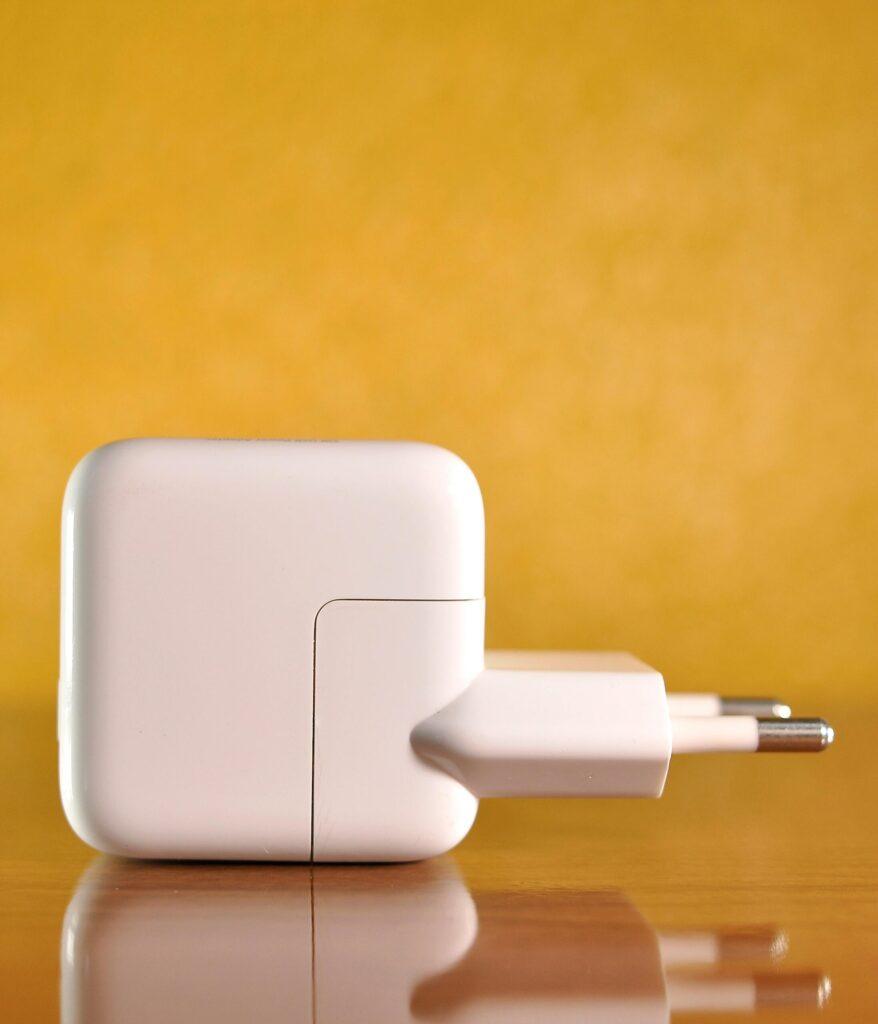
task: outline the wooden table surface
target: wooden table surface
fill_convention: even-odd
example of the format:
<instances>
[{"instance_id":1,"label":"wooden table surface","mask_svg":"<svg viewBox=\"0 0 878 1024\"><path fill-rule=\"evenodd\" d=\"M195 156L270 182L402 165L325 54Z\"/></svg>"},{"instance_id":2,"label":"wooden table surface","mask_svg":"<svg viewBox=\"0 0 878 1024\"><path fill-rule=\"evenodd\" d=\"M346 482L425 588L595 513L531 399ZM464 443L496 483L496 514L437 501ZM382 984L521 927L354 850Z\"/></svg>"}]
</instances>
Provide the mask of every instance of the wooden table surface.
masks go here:
<instances>
[{"instance_id":1,"label":"wooden table surface","mask_svg":"<svg viewBox=\"0 0 878 1024\"><path fill-rule=\"evenodd\" d=\"M25 706L2 711L0 958L0 997L5 1021L126 1022L273 1021L640 1021L667 1020L878 1021L878 814L878 713L830 706L821 709L837 728L837 745L826 754L692 757L675 759L662 801L485 801L473 832L453 854L425 864L396 867L309 867L130 863L97 856L77 840L65 825L57 795L53 708Z\"/></svg>"}]
</instances>

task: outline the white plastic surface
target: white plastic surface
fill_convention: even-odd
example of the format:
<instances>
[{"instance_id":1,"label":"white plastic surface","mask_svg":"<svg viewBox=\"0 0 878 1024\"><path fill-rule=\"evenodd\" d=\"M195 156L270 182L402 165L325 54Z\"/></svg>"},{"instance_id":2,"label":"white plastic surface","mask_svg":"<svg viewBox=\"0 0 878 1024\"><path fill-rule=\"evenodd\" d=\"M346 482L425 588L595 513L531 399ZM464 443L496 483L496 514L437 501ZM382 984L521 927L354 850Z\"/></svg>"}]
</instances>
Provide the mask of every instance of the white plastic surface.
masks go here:
<instances>
[{"instance_id":1,"label":"white plastic surface","mask_svg":"<svg viewBox=\"0 0 878 1024\"><path fill-rule=\"evenodd\" d=\"M617 673L631 674L635 673L656 674L656 670L627 651L556 650L491 649L485 652L485 667L489 669L501 669L521 671L563 671Z\"/></svg>"},{"instance_id":2,"label":"white plastic surface","mask_svg":"<svg viewBox=\"0 0 878 1024\"><path fill-rule=\"evenodd\" d=\"M673 693L668 695L669 705L672 715L680 717L714 717L722 714L722 700L719 695L708 693Z\"/></svg>"},{"instance_id":3,"label":"white plastic surface","mask_svg":"<svg viewBox=\"0 0 878 1024\"><path fill-rule=\"evenodd\" d=\"M654 669L627 652L617 651L540 650L494 649L486 651L485 659L486 667L500 669L556 671L613 671L654 673ZM722 697L712 693L671 693L665 694L670 714L675 717L714 717L722 714Z\"/></svg>"},{"instance_id":4,"label":"white plastic surface","mask_svg":"<svg viewBox=\"0 0 878 1024\"><path fill-rule=\"evenodd\" d=\"M417 727L413 735L414 748L428 760L442 767L478 796L661 796L671 754L671 727L661 674L636 665L632 670L595 668L589 671L533 671L494 669L485 671L459 698Z\"/></svg>"},{"instance_id":5,"label":"white plastic surface","mask_svg":"<svg viewBox=\"0 0 878 1024\"><path fill-rule=\"evenodd\" d=\"M759 747L758 719L748 716L724 716L714 718L706 717L672 718L672 748L674 753L755 752Z\"/></svg>"},{"instance_id":6,"label":"white plastic surface","mask_svg":"<svg viewBox=\"0 0 878 1024\"><path fill-rule=\"evenodd\" d=\"M480 493L473 474L455 455L432 446L404 443L181 440L142 440L116 443L95 451L79 464L69 482L63 509L62 620L59 726L62 798L67 815L78 835L101 850L134 856L186 858L307 859L311 852L312 747L315 619L326 602L350 598L459 601L483 597L484 527Z\"/></svg>"},{"instance_id":7,"label":"white plastic surface","mask_svg":"<svg viewBox=\"0 0 878 1024\"><path fill-rule=\"evenodd\" d=\"M455 699L481 671L484 654L484 601L336 601L325 606L318 615L315 646L316 712L315 721L314 860L396 861L418 859L442 853L461 840L472 825L478 801L456 779L418 757L411 746L411 734L416 725Z\"/></svg>"}]
</instances>

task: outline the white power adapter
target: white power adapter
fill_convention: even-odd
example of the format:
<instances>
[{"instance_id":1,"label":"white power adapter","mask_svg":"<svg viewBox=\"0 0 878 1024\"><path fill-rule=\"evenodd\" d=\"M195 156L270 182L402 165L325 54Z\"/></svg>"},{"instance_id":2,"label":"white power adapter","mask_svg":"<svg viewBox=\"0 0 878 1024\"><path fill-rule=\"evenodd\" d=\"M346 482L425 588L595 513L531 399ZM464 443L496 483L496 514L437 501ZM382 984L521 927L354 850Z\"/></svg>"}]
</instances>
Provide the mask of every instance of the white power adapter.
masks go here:
<instances>
[{"instance_id":1,"label":"white power adapter","mask_svg":"<svg viewBox=\"0 0 878 1024\"><path fill-rule=\"evenodd\" d=\"M484 667L484 518L479 486L466 464L446 450L415 443L156 439L118 442L92 452L76 467L65 494L62 541L62 612L59 723L61 791L67 818L82 839L103 851L138 857L269 860L402 861L435 855L460 842L474 821L479 796L660 796L672 751L823 749L833 731L819 719L790 719L787 707L765 700L726 701L711 695L666 695L662 675L627 655L499 654Z\"/></svg>"}]
</instances>

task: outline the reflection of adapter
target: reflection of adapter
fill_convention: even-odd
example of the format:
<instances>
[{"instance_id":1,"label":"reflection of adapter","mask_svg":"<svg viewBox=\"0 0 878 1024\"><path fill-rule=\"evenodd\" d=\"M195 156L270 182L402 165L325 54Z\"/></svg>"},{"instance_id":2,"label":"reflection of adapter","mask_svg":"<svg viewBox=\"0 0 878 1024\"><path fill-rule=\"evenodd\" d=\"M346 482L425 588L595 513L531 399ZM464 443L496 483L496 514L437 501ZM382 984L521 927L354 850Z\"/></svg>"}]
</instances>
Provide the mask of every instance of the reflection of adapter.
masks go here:
<instances>
[{"instance_id":1,"label":"reflection of adapter","mask_svg":"<svg viewBox=\"0 0 878 1024\"><path fill-rule=\"evenodd\" d=\"M467 834L481 795L659 796L672 751L821 749L832 733L822 721L785 719L786 709L772 701L727 702L709 695L666 695L662 676L629 656L588 656L573 666L550 654L529 669L518 656L500 656L500 667L484 668L484 524L480 490L470 470L455 455L428 445L375 442L144 440L110 444L83 459L68 484L63 514L62 629L59 717L61 784L65 810L78 835L101 850L141 857L289 860L408 860L440 853Z\"/></svg>"},{"instance_id":2,"label":"reflection of adapter","mask_svg":"<svg viewBox=\"0 0 878 1024\"><path fill-rule=\"evenodd\" d=\"M521 1020L556 1024L584 1020L609 1023L667 1021L671 1011L750 1011L764 1006L815 1007L826 997L829 982L818 973L765 970L785 952L783 933L775 930L658 933L621 892L491 893L472 898L449 860L403 867L305 869L255 866L192 869L177 865L143 865L103 859L87 871L68 907L62 937L62 1024L133 1024L160 1019L165 1024L251 1020L266 1024L401 1024L415 1020L488 1024Z\"/></svg>"}]
</instances>

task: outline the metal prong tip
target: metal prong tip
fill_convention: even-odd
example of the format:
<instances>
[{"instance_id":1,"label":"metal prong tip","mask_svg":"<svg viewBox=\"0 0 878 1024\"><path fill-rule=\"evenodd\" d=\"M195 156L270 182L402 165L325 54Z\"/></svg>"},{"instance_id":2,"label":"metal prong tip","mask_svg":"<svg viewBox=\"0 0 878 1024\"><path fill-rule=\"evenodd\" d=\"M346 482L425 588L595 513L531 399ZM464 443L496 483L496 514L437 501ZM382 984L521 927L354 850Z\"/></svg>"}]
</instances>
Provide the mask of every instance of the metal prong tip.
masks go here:
<instances>
[{"instance_id":1,"label":"metal prong tip","mask_svg":"<svg viewBox=\"0 0 878 1024\"><path fill-rule=\"evenodd\" d=\"M759 717L758 722L758 751L775 752L819 752L831 745L834 739L834 730L824 719L814 718L787 719L763 718Z\"/></svg>"},{"instance_id":2,"label":"metal prong tip","mask_svg":"<svg viewBox=\"0 0 878 1024\"><path fill-rule=\"evenodd\" d=\"M790 719L792 712L790 706L783 702L774 698L758 697L720 697L720 710L722 715L742 715L763 718L769 718Z\"/></svg>"}]
</instances>

